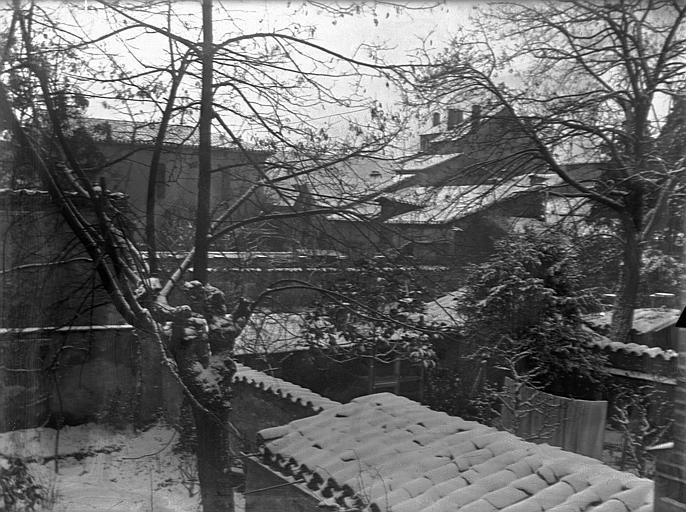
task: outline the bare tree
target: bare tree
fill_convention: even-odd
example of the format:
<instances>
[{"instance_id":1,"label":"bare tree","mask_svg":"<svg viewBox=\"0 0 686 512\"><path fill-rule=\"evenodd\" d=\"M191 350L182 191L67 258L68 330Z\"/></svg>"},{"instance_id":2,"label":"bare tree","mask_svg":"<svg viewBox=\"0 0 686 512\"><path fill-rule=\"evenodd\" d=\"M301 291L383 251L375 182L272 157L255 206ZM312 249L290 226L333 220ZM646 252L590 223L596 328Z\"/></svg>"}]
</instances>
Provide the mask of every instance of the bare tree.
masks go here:
<instances>
[{"instance_id":1,"label":"bare tree","mask_svg":"<svg viewBox=\"0 0 686 512\"><path fill-rule=\"evenodd\" d=\"M275 213L261 212L250 218L234 219L233 214L262 189L271 188L279 194L278 184L287 178L283 173L274 178L252 160L240 135L260 128L272 150L297 150L308 165L296 170L283 164L289 176L304 174L350 156L373 153L390 141L393 130L377 109L370 122L350 117L350 123L361 123L342 144L325 143L320 127L311 125L308 108L323 102L340 108L343 116L352 105L368 107L354 92L342 99L330 91L327 82L345 76L393 73L394 67L338 54L308 40L307 31L242 33L223 5L202 1L202 24L197 24L197 13L175 13L170 3L123 4L102 2L98 7L111 22L100 35L76 34L39 4L14 1L5 37L0 88L0 115L15 140L31 155L38 176L88 255L101 283L121 317L158 348L161 360L178 381L192 405L198 436L198 472L205 511L233 510L233 497L229 440L230 384L234 371L232 356L233 342L251 315L251 305L242 299L230 308L223 293L208 283L208 249L223 235L270 220L339 211L339 207ZM199 169L194 243L183 261L164 284L158 279L154 255L151 267L138 249L138 243L118 220L121 216L103 177L96 185L80 163L67 137L69 128L61 121L55 104L56 82L74 87L67 77L77 74L90 99L116 102L126 110L137 98L125 90L137 90L163 113L149 175L147 198L154 197L155 174L166 129L176 117L193 120L199 131ZM218 127L245 156L257 176L238 198L221 211L211 212L209 193L212 187L212 134ZM153 35L169 43L169 67L142 66L129 71L101 44L138 35ZM38 145L29 126L38 113L46 113L54 143L49 149ZM13 79L20 74L30 95L25 110L18 111ZM231 21L237 32L216 37L213 16L218 12ZM154 205L148 203L147 253L155 253ZM169 295L177 287L185 297L178 306L170 303ZM198 79L201 91L200 101L194 98L188 80ZM140 83L154 75L160 80L156 87ZM155 15L181 24L155 23ZM193 265L193 280L184 283L184 275ZM142 61L144 54L131 51L130 55ZM50 44L37 44L43 34ZM60 55L74 58L57 61ZM35 131L43 127L34 122Z\"/></svg>"},{"instance_id":2,"label":"bare tree","mask_svg":"<svg viewBox=\"0 0 686 512\"><path fill-rule=\"evenodd\" d=\"M650 448L671 439L674 421L672 417L672 406L665 392L652 385L645 385L635 389L619 389L616 399L613 405L613 419L621 435L621 454L618 463L621 470L634 470L641 476L650 478L654 476L655 457Z\"/></svg>"},{"instance_id":3,"label":"bare tree","mask_svg":"<svg viewBox=\"0 0 686 512\"><path fill-rule=\"evenodd\" d=\"M683 176L684 156L666 120L670 100L683 96L684 58L686 51L686 8L681 2L669 0L601 3L575 0L570 2L520 3L498 3L474 16L472 28L458 35L447 49L437 57L427 57L431 70L419 72L418 89L419 97L437 104L475 100L483 105L485 119L495 111L508 118L509 131L485 141L479 149L482 153L490 146L508 150L491 152L479 162L484 167L508 168L512 172L554 172L568 189L562 194L602 210L622 244L622 272L613 321L613 338L627 339L638 292L642 252L663 224L667 204ZM568 164L573 161L595 163L599 173L582 175L573 173Z\"/></svg>"}]
</instances>

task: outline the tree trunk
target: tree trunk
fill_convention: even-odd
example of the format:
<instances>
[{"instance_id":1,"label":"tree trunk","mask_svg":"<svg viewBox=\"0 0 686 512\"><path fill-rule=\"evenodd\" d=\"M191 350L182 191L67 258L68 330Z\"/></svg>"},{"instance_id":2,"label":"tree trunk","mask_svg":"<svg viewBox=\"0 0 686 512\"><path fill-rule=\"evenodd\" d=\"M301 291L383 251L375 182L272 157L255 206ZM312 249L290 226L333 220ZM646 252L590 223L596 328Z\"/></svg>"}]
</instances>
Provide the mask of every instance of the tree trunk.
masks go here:
<instances>
[{"instance_id":1,"label":"tree trunk","mask_svg":"<svg viewBox=\"0 0 686 512\"><path fill-rule=\"evenodd\" d=\"M212 105L213 97L213 63L212 20L212 0L202 0L203 24L202 79L199 131L199 163L198 186L196 219L195 248L193 267L193 278L206 284L208 275L208 253L209 247L208 236L210 228L211 169L211 125L213 113Z\"/></svg>"},{"instance_id":2,"label":"tree trunk","mask_svg":"<svg viewBox=\"0 0 686 512\"><path fill-rule=\"evenodd\" d=\"M193 413L196 428L197 442L197 464L203 512L229 512L234 510L233 493L233 484L231 474L231 464L229 450L229 442L227 429L228 421L228 410L219 418L211 416L195 407ZM222 424L218 424L218 418Z\"/></svg>"},{"instance_id":3,"label":"tree trunk","mask_svg":"<svg viewBox=\"0 0 686 512\"><path fill-rule=\"evenodd\" d=\"M235 369L231 356L235 339L247 319L238 314L226 315L225 295L216 288L193 281L184 285L188 307L176 309L172 314L172 324L169 348L177 364L179 374L184 384L192 395L193 414L197 437L197 462L203 512L232 512L234 508L229 435L230 388ZM211 346L217 350L212 353Z\"/></svg>"},{"instance_id":4,"label":"tree trunk","mask_svg":"<svg viewBox=\"0 0 686 512\"><path fill-rule=\"evenodd\" d=\"M146 205L146 242L148 254L148 262L151 276L157 276L158 274L156 235L155 217L156 203L156 191L158 175L159 159L159 153L154 151L149 171L147 192Z\"/></svg>"},{"instance_id":5,"label":"tree trunk","mask_svg":"<svg viewBox=\"0 0 686 512\"><path fill-rule=\"evenodd\" d=\"M157 276L159 271L157 255L156 230L156 212L157 186L166 187L165 182L158 183L159 167L165 139L169 123L175 108L175 103L179 87L189 64L185 55L176 73L173 72L173 61L171 65L172 73L172 81L168 97L157 134L149 169L146 203L146 243L148 250L148 262L151 276Z\"/></svg>"},{"instance_id":6,"label":"tree trunk","mask_svg":"<svg viewBox=\"0 0 686 512\"><path fill-rule=\"evenodd\" d=\"M195 400L192 406L197 438L197 465L203 512L233 512L233 487L231 478L230 451L230 441L227 429L230 409L229 397L230 391L229 387L234 365L229 361L228 365L215 356L211 356L202 321L198 321L198 317L193 317L189 321L179 320L174 322L172 337L172 352L177 363L182 381L192 394Z\"/></svg>"},{"instance_id":7,"label":"tree trunk","mask_svg":"<svg viewBox=\"0 0 686 512\"><path fill-rule=\"evenodd\" d=\"M628 219L624 224L624 235L625 239L623 253L623 263L620 286L617 295L617 300L613 312L611 334L612 341L629 342L629 337L633 322L634 311L638 294L640 277L642 250L637 231L632 222Z\"/></svg>"}]
</instances>

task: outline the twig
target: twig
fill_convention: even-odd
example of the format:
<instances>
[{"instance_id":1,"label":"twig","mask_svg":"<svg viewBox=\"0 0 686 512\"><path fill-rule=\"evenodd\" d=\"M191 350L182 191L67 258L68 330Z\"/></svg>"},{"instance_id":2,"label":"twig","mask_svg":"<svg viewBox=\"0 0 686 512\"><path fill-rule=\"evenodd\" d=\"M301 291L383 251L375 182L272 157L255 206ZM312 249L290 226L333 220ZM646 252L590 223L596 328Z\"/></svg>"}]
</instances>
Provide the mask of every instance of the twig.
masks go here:
<instances>
[{"instance_id":1,"label":"twig","mask_svg":"<svg viewBox=\"0 0 686 512\"><path fill-rule=\"evenodd\" d=\"M133 457L122 457L122 460L136 460L157 455L166 449L171 443L176 436L177 432L174 430L169 440L163 447L156 451L152 453L142 455Z\"/></svg>"}]
</instances>

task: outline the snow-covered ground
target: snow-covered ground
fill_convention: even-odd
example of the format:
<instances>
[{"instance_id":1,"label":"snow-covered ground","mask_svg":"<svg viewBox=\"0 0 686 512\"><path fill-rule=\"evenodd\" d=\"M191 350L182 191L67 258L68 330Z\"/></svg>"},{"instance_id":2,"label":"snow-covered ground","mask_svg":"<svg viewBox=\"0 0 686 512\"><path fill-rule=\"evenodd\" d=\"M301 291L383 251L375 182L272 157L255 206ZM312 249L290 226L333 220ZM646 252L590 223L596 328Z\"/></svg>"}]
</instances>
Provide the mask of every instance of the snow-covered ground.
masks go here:
<instances>
[{"instance_id":1,"label":"snow-covered ground","mask_svg":"<svg viewBox=\"0 0 686 512\"><path fill-rule=\"evenodd\" d=\"M52 498L44 509L56 512L195 512L201 510L194 457L187 455L180 455L173 450L178 436L173 429L165 425L156 425L144 432L116 431L96 425L91 424L74 427L65 427L60 433L58 446L58 472L55 473L54 457L56 444L56 430L44 428L17 431L0 434L0 455L20 457L30 461L29 466L31 472L41 484L50 490ZM242 510L241 496L237 495L237 510Z\"/></svg>"}]
</instances>

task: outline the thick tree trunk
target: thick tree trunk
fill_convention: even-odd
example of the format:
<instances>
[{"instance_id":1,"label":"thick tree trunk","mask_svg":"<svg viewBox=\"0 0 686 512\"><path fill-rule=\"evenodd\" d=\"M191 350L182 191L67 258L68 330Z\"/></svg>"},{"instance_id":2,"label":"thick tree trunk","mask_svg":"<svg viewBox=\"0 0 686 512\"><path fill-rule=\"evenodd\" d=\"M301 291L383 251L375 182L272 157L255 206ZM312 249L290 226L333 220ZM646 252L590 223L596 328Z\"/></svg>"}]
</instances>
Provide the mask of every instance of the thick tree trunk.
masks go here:
<instances>
[{"instance_id":1,"label":"thick tree trunk","mask_svg":"<svg viewBox=\"0 0 686 512\"><path fill-rule=\"evenodd\" d=\"M228 409L220 419L195 408L193 414L196 427L197 441L197 463L203 512L229 512L234 510L233 495L233 484L231 476L231 464L229 450L230 445L227 432L228 418Z\"/></svg>"},{"instance_id":2,"label":"thick tree trunk","mask_svg":"<svg viewBox=\"0 0 686 512\"><path fill-rule=\"evenodd\" d=\"M207 339L197 337L193 334L180 339L175 335L177 344L173 353L183 382L191 392L197 403L193 405L193 414L197 438L197 465L203 512L230 512L234 511L233 494L233 484L231 478L230 442L228 430L230 382L233 371L233 365L229 360L227 364L215 357L209 356ZM189 333L188 324L184 331ZM194 326L189 329L198 332Z\"/></svg>"},{"instance_id":3,"label":"thick tree trunk","mask_svg":"<svg viewBox=\"0 0 686 512\"><path fill-rule=\"evenodd\" d=\"M225 296L216 288L194 281L184 285L190 310L179 308L173 315L169 348L177 364L182 381L194 397L193 412L197 438L197 460L203 512L232 512L234 508L229 435L230 388L235 366L231 358L234 341L248 318L238 314L226 315ZM209 346L215 347L214 354Z\"/></svg>"},{"instance_id":4,"label":"thick tree trunk","mask_svg":"<svg viewBox=\"0 0 686 512\"><path fill-rule=\"evenodd\" d=\"M622 342L628 342L638 295L640 278L642 250L637 231L631 221L625 221L624 226L624 234L625 240L623 254L623 265L620 285L617 295L617 301L613 312L611 334L611 340Z\"/></svg>"}]
</instances>

